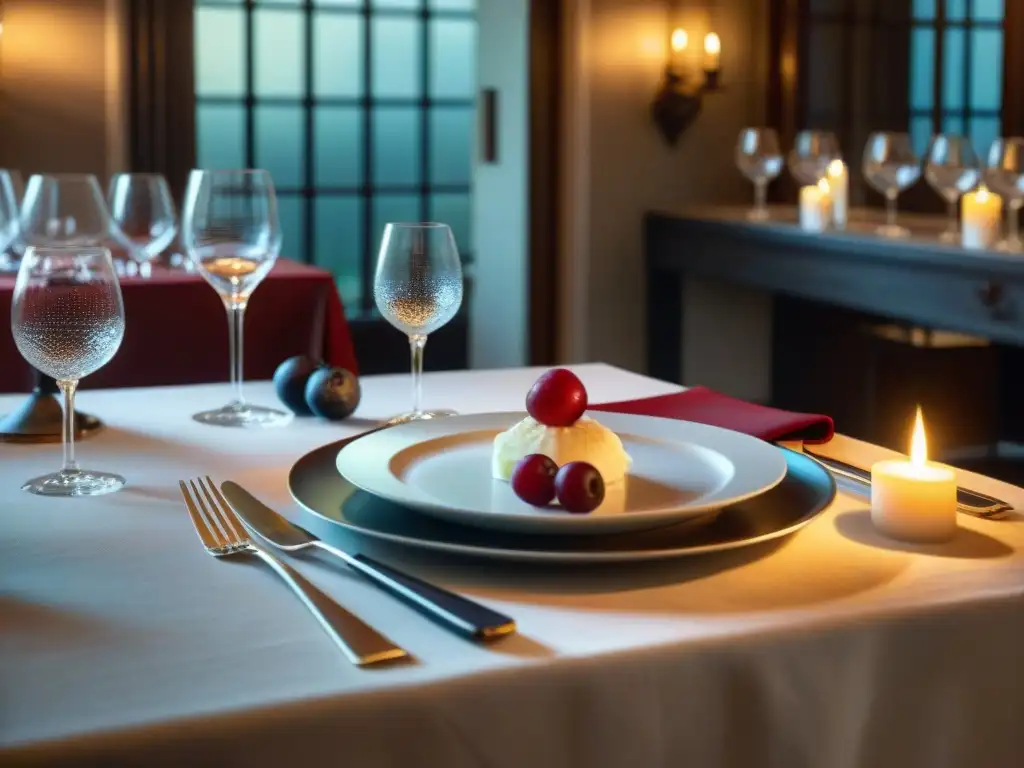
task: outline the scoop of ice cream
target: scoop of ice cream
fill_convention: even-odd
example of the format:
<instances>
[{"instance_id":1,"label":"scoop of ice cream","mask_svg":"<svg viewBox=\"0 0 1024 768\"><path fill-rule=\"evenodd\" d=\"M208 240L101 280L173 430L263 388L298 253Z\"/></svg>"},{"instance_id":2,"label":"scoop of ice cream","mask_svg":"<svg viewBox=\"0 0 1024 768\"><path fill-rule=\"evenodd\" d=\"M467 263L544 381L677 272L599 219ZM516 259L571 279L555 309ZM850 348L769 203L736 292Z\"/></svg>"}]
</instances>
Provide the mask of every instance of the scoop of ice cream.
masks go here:
<instances>
[{"instance_id":1,"label":"scoop of ice cream","mask_svg":"<svg viewBox=\"0 0 1024 768\"><path fill-rule=\"evenodd\" d=\"M571 426L563 427L552 427L541 424L531 417L527 417L495 437L492 455L492 474L494 478L508 481L517 463L526 456L532 454L542 454L548 456L559 466L575 461L583 461L591 464L599 471L606 485L611 485L622 481L630 468L631 460L617 435L599 422L584 416Z\"/></svg>"}]
</instances>

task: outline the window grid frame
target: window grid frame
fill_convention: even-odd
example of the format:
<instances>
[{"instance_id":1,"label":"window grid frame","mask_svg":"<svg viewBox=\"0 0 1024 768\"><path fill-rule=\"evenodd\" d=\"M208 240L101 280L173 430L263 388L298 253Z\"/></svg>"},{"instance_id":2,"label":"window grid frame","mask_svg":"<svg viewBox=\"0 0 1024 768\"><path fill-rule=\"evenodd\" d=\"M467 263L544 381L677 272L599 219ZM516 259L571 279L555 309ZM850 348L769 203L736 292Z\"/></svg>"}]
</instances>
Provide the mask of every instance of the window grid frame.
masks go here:
<instances>
[{"instance_id":1,"label":"window grid frame","mask_svg":"<svg viewBox=\"0 0 1024 768\"><path fill-rule=\"evenodd\" d=\"M241 11L245 41L243 92L240 96L195 94L196 109L202 105L239 106L244 109L245 160L247 167L256 167L256 107L261 106L297 106L303 109L304 144L301 161L302 186L280 186L275 189L280 197L301 199L304 253L298 254L305 263L313 263L316 251L316 203L319 198L355 198L362 207L357 252L361 258L359 314L364 316L376 314L373 295L374 247L378 233L374 233L374 200L382 195L415 195L420 221L430 220L431 197L438 194L471 195L472 184L431 183L431 115L434 108L473 108L476 98L432 97L430 90L432 44L430 38L431 20L476 20L474 10L441 9L431 7L428 0L421 0L416 8L373 7L372 0L365 0L358 6L319 5L312 0L300 0L292 4L260 3L256 0L194 0L194 7ZM304 39L301 94L296 96L258 96L255 91L255 10L301 14ZM361 95L351 97L317 96L314 91L315 50L314 17L320 15L356 17L362 18L362 52ZM416 19L419 23L420 67L419 97L378 97L373 94L373 61L372 20L380 18ZM315 164L316 115L318 106L359 108L362 134L359 143L361 184L346 186L317 185ZM373 176L374 111L376 107L416 107L420 119L418 184L376 184ZM472 263L471 252L462 252L463 262Z\"/></svg>"}]
</instances>

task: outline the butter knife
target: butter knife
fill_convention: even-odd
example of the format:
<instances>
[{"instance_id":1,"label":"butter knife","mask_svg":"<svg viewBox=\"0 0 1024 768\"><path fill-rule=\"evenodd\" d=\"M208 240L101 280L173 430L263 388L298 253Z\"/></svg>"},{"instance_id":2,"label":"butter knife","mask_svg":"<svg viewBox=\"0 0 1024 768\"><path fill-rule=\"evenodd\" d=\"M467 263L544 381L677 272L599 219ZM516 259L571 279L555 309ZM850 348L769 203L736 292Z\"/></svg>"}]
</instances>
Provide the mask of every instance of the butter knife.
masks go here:
<instances>
[{"instance_id":1,"label":"butter knife","mask_svg":"<svg viewBox=\"0 0 1024 768\"><path fill-rule=\"evenodd\" d=\"M958 487L957 492L957 512L989 520L998 520L1005 516L1015 508L1006 502L976 491ZM833 474L853 481L869 490L871 485L871 475L869 471L830 457L826 457L810 451L804 446L804 453L823 465Z\"/></svg>"},{"instance_id":2,"label":"butter knife","mask_svg":"<svg viewBox=\"0 0 1024 768\"><path fill-rule=\"evenodd\" d=\"M325 543L304 529L292 523L264 504L235 482L228 481L221 485L222 492L243 523L272 545L286 551L294 551L315 547L330 553L383 589L402 599L428 616L463 634L475 639L488 640L515 632L516 626L513 619L464 597L405 573L362 554L351 554Z\"/></svg>"}]
</instances>

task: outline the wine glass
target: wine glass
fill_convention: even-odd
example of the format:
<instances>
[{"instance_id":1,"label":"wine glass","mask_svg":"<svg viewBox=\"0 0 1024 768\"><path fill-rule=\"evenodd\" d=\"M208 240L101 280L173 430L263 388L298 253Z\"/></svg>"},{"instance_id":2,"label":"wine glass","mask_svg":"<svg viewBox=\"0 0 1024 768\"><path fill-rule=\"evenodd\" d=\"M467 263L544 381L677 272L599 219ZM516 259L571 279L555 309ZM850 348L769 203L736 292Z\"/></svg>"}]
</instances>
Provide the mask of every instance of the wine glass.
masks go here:
<instances>
[{"instance_id":1,"label":"wine glass","mask_svg":"<svg viewBox=\"0 0 1024 768\"><path fill-rule=\"evenodd\" d=\"M934 137L929 147L925 168L925 178L928 183L947 203L949 216L946 230L940 236L940 240L947 242L959 242L958 219L958 201L961 196L975 187L981 176L980 162L968 139L958 135L939 134Z\"/></svg>"},{"instance_id":2,"label":"wine glass","mask_svg":"<svg viewBox=\"0 0 1024 768\"><path fill-rule=\"evenodd\" d=\"M741 172L755 184L755 207L748 212L747 218L754 220L765 220L770 217L766 204L767 185L780 174L783 164L783 160L776 131L771 128L748 127L741 130L736 148L736 162Z\"/></svg>"},{"instance_id":3,"label":"wine glass","mask_svg":"<svg viewBox=\"0 0 1024 768\"><path fill-rule=\"evenodd\" d=\"M422 407L422 377L424 348L429 334L447 324L459 310L463 294L463 280L461 262L455 241L449 226L438 223L389 223L385 227L374 278L374 296L377 308L390 323L408 336L411 352L413 395L413 410L390 419L389 424L395 424L452 415L455 411L443 410L424 411Z\"/></svg>"},{"instance_id":4,"label":"wine glass","mask_svg":"<svg viewBox=\"0 0 1024 768\"><path fill-rule=\"evenodd\" d=\"M1000 251L1021 251L1024 247L1019 231L1019 212L1024 203L1024 138L1016 137L995 139L988 152L985 180L987 186L1002 196L1006 202L1007 212L1007 237L995 246Z\"/></svg>"},{"instance_id":5,"label":"wine glass","mask_svg":"<svg viewBox=\"0 0 1024 768\"><path fill-rule=\"evenodd\" d=\"M21 207L20 216L21 241L24 247L60 245L101 246L116 238L113 224L99 184L95 176L88 174L51 174L30 176Z\"/></svg>"},{"instance_id":6,"label":"wine glass","mask_svg":"<svg viewBox=\"0 0 1024 768\"><path fill-rule=\"evenodd\" d=\"M176 213L169 187L164 177L158 174L138 173L122 173L114 175L111 179L108 192L108 200L112 217L122 235L130 256L140 265L145 265L161 254L173 241L177 232Z\"/></svg>"},{"instance_id":7,"label":"wine glass","mask_svg":"<svg viewBox=\"0 0 1024 768\"><path fill-rule=\"evenodd\" d=\"M183 246L199 272L221 297L227 311L229 330L230 377L234 398L222 408L196 413L193 418L201 423L235 427L259 427L283 423L291 418L283 411L246 402L243 395L243 319L250 296L274 265L282 242L275 191L270 174L264 170L192 170L187 185L181 230Z\"/></svg>"},{"instance_id":8,"label":"wine glass","mask_svg":"<svg viewBox=\"0 0 1024 768\"><path fill-rule=\"evenodd\" d=\"M0 169L0 273L7 272L16 272L18 268L18 261L14 257L20 229L18 203L12 172L4 169Z\"/></svg>"},{"instance_id":9,"label":"wine glass","mask_svg":"<svg viewBox=\"0 0 1024 768\"><path fill-rule=\"evenodd\" d=\"M76 464L74 449L74 400L78 381L110 362L120 346L125 331L125 318L121 292L109 250L101 247L75 246L30 246L22 257L13 297L11 326L15 342L21 354L33 367L56 380L64 396L62 440L63 444L63 465L60 471L29 480L21 487L32 493L53 496L92 496L116 491L125 484L124 478L116 474L82 469Z\"/></svg>"},{"instance_id":10,"label":"wine glass","mask_svg":"<svg viewBox=\"0 0 1024 768\"><path fill-rule=\"evenodd\" d=\"M863 171L866 179L876 190L885 195L887 216L886 223L875 231L880 235L893 238L901 238L909 236L909 231L896 223L898 194L918 181L921 173L920 159L914 154L909 136L905 133L877 132L870 136L865 148L863 160Z\"/></svg>"},{"instance_id":11,"label":"wine glass","mask_svg":"<svg viewBox=\"0 0 1024 768\"><path fill-rule=\"evenodd\" d=\"M827 131L805 130L798 133L794 140L794 145L788 156L788 163L791 174L802 185L815 185L826 176L828 167L833 160L841 159L838 142L834 134Z\"/></svg>"}]
</instances>

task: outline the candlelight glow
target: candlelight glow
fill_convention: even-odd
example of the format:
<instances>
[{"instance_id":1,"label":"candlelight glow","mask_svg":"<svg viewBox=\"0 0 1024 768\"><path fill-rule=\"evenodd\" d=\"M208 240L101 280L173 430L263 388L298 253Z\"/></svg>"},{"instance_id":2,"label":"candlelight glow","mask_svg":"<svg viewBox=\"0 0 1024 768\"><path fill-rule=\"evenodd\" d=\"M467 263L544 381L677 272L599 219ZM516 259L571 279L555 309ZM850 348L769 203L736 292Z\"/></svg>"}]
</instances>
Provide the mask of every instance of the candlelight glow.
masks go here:
<instances>
[{"instance_id":1,"label":"candlelight glow","mask_svg":"<svg viewBox=\"0 0 1024 768\"><path fill-rule=\"evenodd\" d=\"M916 413L915 424L913 430L911 443L910 456L911 463L917 466L924 466L927 462L927 444L922 412L919 405Z\"/></svg>"},{"instance_id":2,"label":"candlelight glow","mask_svg":"<svg viewBox=\"0 0 1024 768\"><path fill-rule=\"evenodd\" d=\"M985 185L980 185L977 190L976 195L978 202L986 202L989 196L989 192Z\"/></svg>"},{"instance_id":3,"label":"candlelight glow","mask_svg":"<svg viewBox=\"0 0 1024 768\"><path fill-rule=\"evenodd\" d=\"M688 34L683 28L677 28L672 32L671 39L671 47L674 52L680 52L687 48L688 42Z\"/></svg>"},{"instance_id":4,"label":"candlelight glow","mask_svg":"<svg viewBox=\"0 0 1024 768\"><path fill-rule=\"evenodd\" d=\"M830 186L828 182L825 178L819 180L817 185L820 190L824 193L830 193Z\"/></svg>"},{"instance_id":5,"label":"candlelight glow","mask_svg":"<svg viewBox=\"0 0 1024 768\"><path fill-rule=\"evenodd\" d=\"M711 54L718 54L721 50L721 44L719 36L713 32L707 34L704 41L704 48L706 53Z\"/></svg>"},{"instance_id":6,"label":"candlelight glow","mask_svg":"<svg viewBox=\"0 0 1024 768\"><path fill-rule=\"evenodd\" d=\"M827 171L829 176L835 177L840 176L843 172L845 167L843 161L839 159L834 159L829 165Z\"/></svg>"}]
</instances>

